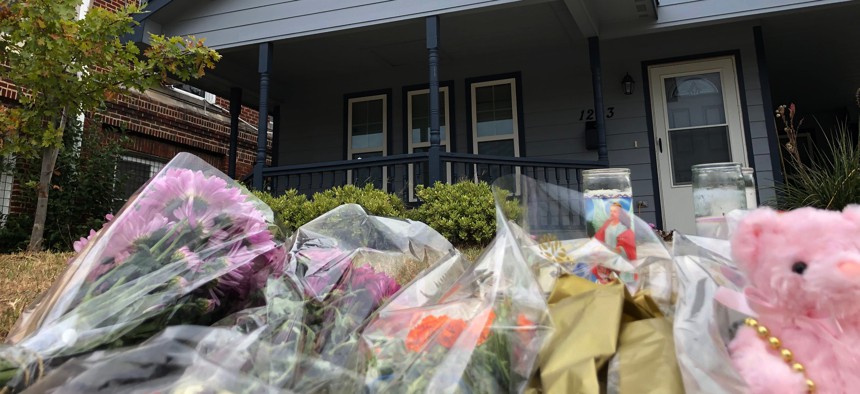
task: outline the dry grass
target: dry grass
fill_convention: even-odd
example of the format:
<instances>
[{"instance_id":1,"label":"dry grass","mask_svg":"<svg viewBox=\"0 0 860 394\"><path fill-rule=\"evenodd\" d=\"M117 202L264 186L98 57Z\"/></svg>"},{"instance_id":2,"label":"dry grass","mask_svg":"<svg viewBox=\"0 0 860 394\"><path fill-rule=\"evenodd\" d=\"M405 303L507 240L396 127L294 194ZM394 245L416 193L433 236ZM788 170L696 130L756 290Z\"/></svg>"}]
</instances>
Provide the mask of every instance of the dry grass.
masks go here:
<instances>
[{"instance_id":1,"label":"dry grass","mask_svg":"<svg viewBox=\"0 0 860 394\"><path fill-rule=\"evenodd\" d=\"M4 340L9 330L15 322L23 309L39 296L43 292L48 289L55 280L65 269L67 260L72 256L66 252L61 254L47 253L28 254L22 253L10 255L0 255L0 343Z\"/></svg>"}]
</instances>

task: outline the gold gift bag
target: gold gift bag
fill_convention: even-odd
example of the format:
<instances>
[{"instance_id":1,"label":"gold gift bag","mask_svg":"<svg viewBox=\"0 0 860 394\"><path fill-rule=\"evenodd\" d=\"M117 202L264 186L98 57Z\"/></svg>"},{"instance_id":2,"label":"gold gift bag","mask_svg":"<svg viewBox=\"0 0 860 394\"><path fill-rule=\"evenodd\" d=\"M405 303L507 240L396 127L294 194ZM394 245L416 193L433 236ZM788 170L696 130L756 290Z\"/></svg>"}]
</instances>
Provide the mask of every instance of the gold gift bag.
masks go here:
<instances>
[{"instance_id":1,"label":"gold gift bag","mask_svg":"<svg viewBox=\"0 0 860 394\"><path fill-rule=\"evenodd\" d=\"M598 373L607 363L616 350L624 296L624 287L619 281L604 285L597 284L576 276L564 276L559 278L548 300L549 307L554 329L553 335L544 346L539 355L539 369L529 388L527 393L598 394L602 391Z\"/></svg>"},{"instance_id":2,"label":"gold gift bag","mask_svg":"<svg viewBox=\"0 0 860 394\"><path fill-rule=\"evenodd\" d=\"M656 303L646 294L640 293L632 297L625 290L625 299L617 352L610 362L607 383L607 394L648 393L659 393L663 394L684 393L682 379L676 358L672 327L672 323L662 315Z\"/></svg>"},{"instance_id":3,"label":"gold gift bag","mask_svg":"<svg viewBox=\"0 0 860 394\"><path fill-rule=\"evenodd\" d=\"M675 356L671 322L663 316L654 300L644 292L631 297L624 285L617 281L605 285L597 284L576 276L562 276L557 282L548 301L554 332L539 354L538 369L526 392L530 394L543 393L555 394L648 393L684 393L680 373Z\"/></svg>"}]
</instances>

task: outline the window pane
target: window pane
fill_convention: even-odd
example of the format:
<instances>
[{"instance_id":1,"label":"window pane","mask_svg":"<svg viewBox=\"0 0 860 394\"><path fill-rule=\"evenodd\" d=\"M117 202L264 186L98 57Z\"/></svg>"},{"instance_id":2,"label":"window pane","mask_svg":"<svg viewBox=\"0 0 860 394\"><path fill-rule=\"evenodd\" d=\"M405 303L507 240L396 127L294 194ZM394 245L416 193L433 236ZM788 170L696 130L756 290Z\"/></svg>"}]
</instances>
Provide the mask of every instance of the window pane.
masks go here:
<instances>
[{"instance_id":1,"label":"window pane","mask_svg":"<svg viewBox=\"0 0 860 394\"><path fill-rule=\"evenodd\" d=\"M367 122L367 102L355 102L351 105L353 106L352 111L352 124L354 125L359 124L363 124Z\"/></svg>"},{"instance_id":2,"label":"window pane","mask_svg":"<svg viewBox=\"0 0 860 394\"><path fill-rule=\"evenodd\" d=\"M381 148L384 140L383 135L384 124L383 113L383 99L357 102L352 103L352 119L350 131L351 135L351 145L352 149Z\"/></svg>"},{"instance_id":3,"label":"window pane","mask_svg":"<svg viewBox=\"0 0 860 394\"><path fill-rule=\"evenodd\" d=\"M424 143L429 142L430 123L429 104L429 94L412 95L412 143ZM445 92L440 92L440 137L443 142L446 138L445 132L447 121L445 115L445 109L446 97Z\"/></svg>"},{"instance_id":4,"label":"window pane","mask_svg":"<svg viewBox=\"0 0 860 394\"><path fill-rule=\"evenodd\" d=\"M726 126L704 128L681 130L670 130L670 153L673 170L673 181L675 185L690 184L692 179L691 166L704 163L731 162L731 156L728 137L728 130Z\"/></svg>"},{"instance_id":5,"label":"window pane","mask_svg":"<svg viewBox=\"0 0 860 394\"><path fill-rule=\"evenodd\" d=\"M476 88L476 112L474 115L477 126L475 131L479 137L483 137L503 135L509 135L514 134L512 88L512 84L507 83L488 87Z\"/></svg>"},{"instance_id":6,"label":"window pane","mask_svg":"<svg viewBox=\"0 0 860 394\"><path fill-rule=\"evenodd\" d=\"M664 81L667 102L669 129L722 124L726 123L720 75L718 72L697 75L669 78Z\"/></svg>"},{"instance_id":7,"label":"window pane","mask_svg":"<svg viewBox=\"0 0 860 394\"><path fill-rule=\"evenodd\" d=\"M500 141L494 141L482 142L478 143L478 153L488 155L501 156L514 157L514 144L513 140L504 140Z\"/></svg>"},{"instance_id":8,"label":"window pane","mask_svg":"<svg viewBox=\"0 0 860 394\"><path fill-rule=\"evenodd\" d=\"M383 123L383 99L379 99L367 102L367 122Z\"/></svg>"},{"instance_id":9,"label":"window pane","mask_svg":"<svg viewBox=\"0 0 860 394\"><path fill-rule=\"evenodd\" d=\"M502 85L497 85L493 87L494 91L494 106L496 110L503 109L512 109L511 84L504 84Z\"/></svg>"}]
</instances>

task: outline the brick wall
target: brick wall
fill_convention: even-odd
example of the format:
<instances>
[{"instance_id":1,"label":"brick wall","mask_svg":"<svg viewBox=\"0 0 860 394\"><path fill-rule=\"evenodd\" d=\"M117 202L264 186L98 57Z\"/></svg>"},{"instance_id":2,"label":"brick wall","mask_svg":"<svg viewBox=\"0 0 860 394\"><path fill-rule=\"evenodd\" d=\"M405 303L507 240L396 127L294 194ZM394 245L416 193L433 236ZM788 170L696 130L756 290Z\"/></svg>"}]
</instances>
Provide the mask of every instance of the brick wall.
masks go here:
<instances>
[{"instance_id":1,"label":"brick wall","mask_svg":"<svg viewBox=\"0 0 860 394\"><path fill-rule=\"evenodd\" d=\"M92 5L96 7L101 7L112 11L116 11L127 4L132 3L132 4L139 3L137 0L93 0Z\"/></svg>"},{"instance_id":2,"label":"brick wall","mask_svg":"<svg viewBox=\"0 0 860 394\"><path fill-rule=\"evenodd\" d=\"M124 129L129 140L127 148L130 154L136 153L167 162L180 152L188 152L196 155L215 167L226 172L228 167L230 125L229 120L229 100L220 97L216 98L215 106L196 100L190 99L165 89L156 89L145 92L123 95L108 103L105 109L87 117L87 122ZM256 160L256 126L258 122L258 111L243 106L240 116L247 124L240 123L237 157L236 174L240 179L252 172L253 164ZM14 85L0 79L0 104L17 102L17 92ZM94 0L91 5L115 11L128 2L136 2L136 0ZM21 188L15 181L10 208L10 212L19 212L25 208L20 205ZM267 157L267 164L271 163L271 159ZM271 150L271 140L268 145Z\"/></svg>"}]
</instances>

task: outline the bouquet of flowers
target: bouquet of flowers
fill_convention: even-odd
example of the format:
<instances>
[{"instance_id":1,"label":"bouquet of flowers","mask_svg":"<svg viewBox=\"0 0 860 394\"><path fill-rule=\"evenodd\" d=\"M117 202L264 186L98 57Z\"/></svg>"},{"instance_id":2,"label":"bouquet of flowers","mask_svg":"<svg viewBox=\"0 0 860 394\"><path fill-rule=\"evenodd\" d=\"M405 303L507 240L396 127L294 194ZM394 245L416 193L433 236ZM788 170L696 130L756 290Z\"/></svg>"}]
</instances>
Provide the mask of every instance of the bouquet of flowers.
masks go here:
<instances>
[{"instance_id":1,"label":"bouquet of flowers","mask_svg":"<svg viewBox=\"0 0 860 394\"><path fill-rule=\"evenodd\" d=\"M50 368L70 357L97 350L138 344L169 326L185 324L211 324L230 314L259 302L268 277L282 273L286 253L271 210L229 178L190 154L180 154L142 188L104 228L76 244L80 250L65 273L43 297L41 301L26 311L10 334L9 341L14 345L0 348L0 384L16 392L37 380Z\"/></svg>"},{"instance_id":2,"label":"bouquet of flowers","mask_svg":"<svg viewBox=\"0 0 860 394\"><path fill-rule=\"evenodd\" d=\"M364 376L371 354L361 340L361 330L376 310L421 272L440 259L457 255L449 242L424 224L369 216L358 205L344 205L303 226L294 235L282 275L271 275L265 286L265 305L251 307L235 313L210 327L196 326L173 326L140 346L96 353L69 361L32 388L37 392L53 391L96 392L110 388L109 392L159 391L180 393L187 392L277 392L284 390L299 392L360 392L364 385Z\"/></svg>"}]
</instances>

